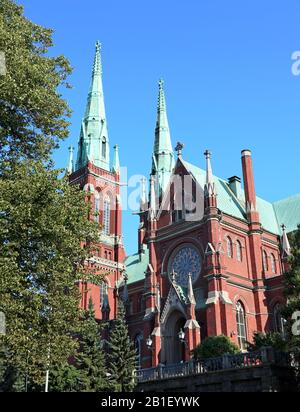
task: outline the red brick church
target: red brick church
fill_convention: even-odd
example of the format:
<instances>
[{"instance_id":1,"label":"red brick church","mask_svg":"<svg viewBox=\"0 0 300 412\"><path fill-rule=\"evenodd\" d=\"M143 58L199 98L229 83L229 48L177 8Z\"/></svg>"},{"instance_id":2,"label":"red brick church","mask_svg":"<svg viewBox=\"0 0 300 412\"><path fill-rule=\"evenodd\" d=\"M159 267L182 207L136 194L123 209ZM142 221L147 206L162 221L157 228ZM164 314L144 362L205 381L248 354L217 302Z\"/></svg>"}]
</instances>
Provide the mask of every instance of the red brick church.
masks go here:
<instances>
[{"instance_id":1,"label":"red brick church","mask_svg":"<svg viewBox=\"0 0 300 412\"><path fill-rule=\"evenodd\" d=\"M170 364L190 359L192 349L207 336L225 334L243 350L255 331L278 331L284 334L284 321L280 313L281 307L284 303L283 280L290 248L287 234L295 230L300 222L300 193L272 204L256 196L251 150L241 151L242 179L235 175L226 180L213 175L211 152L206 150L203 158L199 156L199 164L193 165L184 159L183 144L177 143L174 154L169 129L163 83L159 81L159 94L149 187L147 191L145 179L141 184L137 253L127 257L122 240L121 180L118 146L114 146L113 162L110 161L110 147L104 101L100 44L97 43L91 83L84 117L82 121L78 145L77 161L73 161L73 149L70 147L69 172L70 184L77 184L89 194L95 213L90 216L101 225L101 238L93 257L87 263L106 275L106 281L100 285L82 284L82 307L87 308L89 297L93 299L97 319L113 319L116 315L118 299L122 298L126 305L130 332L139 354L140 367L145 368L163 363ZM201 147L194 148L200 153Z\"/></svg>"}]
</instances>

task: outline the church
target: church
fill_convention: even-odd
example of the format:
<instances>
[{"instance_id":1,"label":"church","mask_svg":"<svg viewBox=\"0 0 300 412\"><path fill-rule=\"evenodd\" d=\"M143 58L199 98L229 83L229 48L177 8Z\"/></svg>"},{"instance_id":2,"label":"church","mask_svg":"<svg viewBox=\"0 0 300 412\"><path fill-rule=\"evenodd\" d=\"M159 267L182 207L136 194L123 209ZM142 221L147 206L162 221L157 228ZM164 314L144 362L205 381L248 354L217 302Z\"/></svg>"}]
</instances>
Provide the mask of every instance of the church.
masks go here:
<instances>
[{"instance_id":1,"label":"church","mask_svg":"<svg viewBox=\"0 0 300 412\"><path fill-rule=\"evenodd\" d=\"M204 150L203 163L199 157L199 164L193 165L184 158L183 144L178 142L174 150L169 129L163 81L159 81L157 115L153 151L149 156L151 160L150 191L146 189L145 178L141 183L138 236L138 249L135 255L127 256L122 237L122 217L120 165L118 145L114 145L112 157L105 110L102 77L101 46L97 41L91 81L85 113L81 124L76 161L73 148L69 147L69 161L68 168L70 184L76 184L88 194L92 207L91 219L95 219L101 228L101 236L93 255L86 264L96 268L98 274L105 274L105 281L100 285L85 283L80 284L82 295L81 306L87 309L90 296L94 302L95 315L98 320L110 320L115 318L119 299L125 302L130 333L137 349L140 368L148 368L163 364L175 364L190 359L194 348L207 336L225 334L244 351L255 331L277 331L284 334L284 320L281 315L281 309L285 302L283 291L283 280L287 267L287 259L290 254L289 233L295 231L300 223L300 193L272 204L256 195L251 149L241 150L242 176L216 177L213 172L214 158L209 150Z\"/></svg>"}]
</instances>

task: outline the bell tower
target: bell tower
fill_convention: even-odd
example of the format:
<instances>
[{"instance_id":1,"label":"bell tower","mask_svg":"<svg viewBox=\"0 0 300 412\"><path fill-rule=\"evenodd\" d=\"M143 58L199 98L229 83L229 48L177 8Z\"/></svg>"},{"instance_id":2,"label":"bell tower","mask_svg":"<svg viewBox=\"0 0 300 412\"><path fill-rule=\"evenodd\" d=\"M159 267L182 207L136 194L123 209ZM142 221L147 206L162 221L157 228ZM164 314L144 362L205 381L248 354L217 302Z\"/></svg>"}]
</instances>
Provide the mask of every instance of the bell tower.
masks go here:
<instances>
[{"instance_id":1,"label":"bell tower","mask_svg":"<svg viewBox=\"0 0 300 412\"><path fill-rule=\"evenodd\" d=\"M105 281L100 285L82 283L80 286L82 293L81 306L87 310L90 297L93 299L96 319L111 319L115 317L117 308L115 292L115 288L123 273L125 253L122 238L122 216L120 186L120 174L119 151L118 145L114 145L114 155L112 164L110 164L110 151L109 140L105 109L102 78L101 45L97 41L90 87L88 95L85 113L82 121L78 143L77 159L76 164L73 160L73 147L69 148L69 157L68 168L70 184L78 184L80 188L88 193L93 212L90 217L98 223L101 231L99 242L92 258L87 264L93 266L99 274L105 274Z\"/></svg>"}]
</instances>

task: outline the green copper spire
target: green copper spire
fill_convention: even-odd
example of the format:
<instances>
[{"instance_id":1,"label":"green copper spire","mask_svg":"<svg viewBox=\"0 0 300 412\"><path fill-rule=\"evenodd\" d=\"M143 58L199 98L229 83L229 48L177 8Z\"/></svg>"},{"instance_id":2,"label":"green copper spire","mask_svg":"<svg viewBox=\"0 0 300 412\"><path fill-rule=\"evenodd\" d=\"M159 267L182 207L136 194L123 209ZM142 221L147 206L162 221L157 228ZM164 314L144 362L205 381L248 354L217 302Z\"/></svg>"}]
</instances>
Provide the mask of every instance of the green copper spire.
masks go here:
<instances>
[{"instance_id":1,"label":"green copper spire","mask_svg":"<svg viewBox=\"0 0 300 412\"><path fill-rule=\"evenodd\" d=\"M76 168L77 170L86 165L88 161L92 162L93 164L106 170L110 170L109 165L109 143L107 125L105 111L104 98L102 80L101 47L101 43L97 42L92 74L92 78L90 88L89 90L85 115L82 121L78 147L78 152Z\"/></svg>"},{"instance_id":2,"label":"green copper spire","mask_svg":"<svg viewBox=\"0 0 300 412\"><path fill-rule=\"evenodd\" d=\"M166 104L164 91L163 84L165 83L161 79L158 84L159 84L159 92L157 112L157 119L155 133L155 137L154 148L152 158L152 174L158 177L157 181L159 192L164 191L167 185L173 169L174 165L174 158L168 122L166 108Z\"/></svg>"},{"instance_id":3,"label":"green copper spire","mask_svg":"<svg viewBox=\"0 0 300 412\"><path fill-rule=\"evenodd\" d=\"M120 173L120 169L119 152L119 147L120 146L116 145L114 147L114 157L113 161L112 170L114 173Z\"/></svg>"}]
</instances>

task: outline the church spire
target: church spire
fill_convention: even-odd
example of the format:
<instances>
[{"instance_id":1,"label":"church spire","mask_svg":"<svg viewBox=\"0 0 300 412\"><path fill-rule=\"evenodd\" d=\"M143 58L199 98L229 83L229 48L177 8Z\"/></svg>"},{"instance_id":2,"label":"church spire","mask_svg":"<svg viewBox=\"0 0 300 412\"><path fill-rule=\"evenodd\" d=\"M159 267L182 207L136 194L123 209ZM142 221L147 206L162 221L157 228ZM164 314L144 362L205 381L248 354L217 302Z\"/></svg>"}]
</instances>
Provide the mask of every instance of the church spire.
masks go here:
<instances>
[{"instance_id":1,"label":"church spire","mask_svg":"<svg viewBox=\"0 0 300 412\"><path fill-rule=\"evenodd\" d=\"M89 160L93 164L106 170L110 170L109 165L109 143L106 119L102 79L101 46L101 45L97 40L90 87L88 95L86 108L84 117L82 121L78 147L78 152L76 168L77 169L84 167Z\"/></svg>"},{"instance_id":2,"label":"church spire","mask_svg":"<svg viewBox=\"0 0 300 412\"><path fill-rule=\"evenodd\" d=\"M172 170L174 166L174 158L170 134L167 115L166 108L166 104L164 90L163 86L164 84L163 80L160 80L158 84L159 84L159 91L157 111L157 119L155 133L155 138L153 154L152 159L152 174L157 176L159 191L164 191L171 175Z\"/></svg>"}]
</instances>

